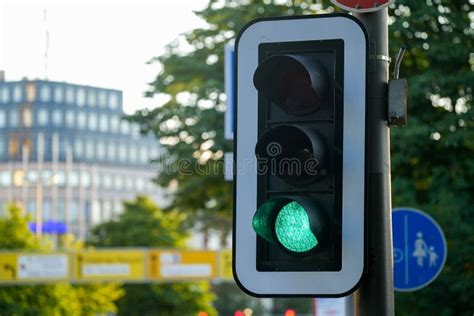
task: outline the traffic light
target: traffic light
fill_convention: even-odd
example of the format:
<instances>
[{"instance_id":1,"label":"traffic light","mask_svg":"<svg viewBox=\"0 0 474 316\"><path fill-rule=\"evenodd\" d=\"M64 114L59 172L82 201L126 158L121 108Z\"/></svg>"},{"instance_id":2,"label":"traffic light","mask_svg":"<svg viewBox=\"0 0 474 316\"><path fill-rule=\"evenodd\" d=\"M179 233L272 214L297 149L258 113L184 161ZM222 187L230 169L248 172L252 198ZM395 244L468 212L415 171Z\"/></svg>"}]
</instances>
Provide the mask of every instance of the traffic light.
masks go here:
<instances>
[{"instance_id":1,"label":"traffic light","mask_svg":"<svg viewBox=\"0 0 474 316\"><path fill-rule=\"evenodd\" d=\"M365 255L365 101L367 50L366 34L362 25L353 17L346 15L322 15L307 17L260 19L249 24L240 33L236 42L237 65L235 110L234 207L234 277L241 288L250 294L258 296L294 295L303 296L337 296L344 295L355 289L363 274Z\"/></svg>"}]
</instances>

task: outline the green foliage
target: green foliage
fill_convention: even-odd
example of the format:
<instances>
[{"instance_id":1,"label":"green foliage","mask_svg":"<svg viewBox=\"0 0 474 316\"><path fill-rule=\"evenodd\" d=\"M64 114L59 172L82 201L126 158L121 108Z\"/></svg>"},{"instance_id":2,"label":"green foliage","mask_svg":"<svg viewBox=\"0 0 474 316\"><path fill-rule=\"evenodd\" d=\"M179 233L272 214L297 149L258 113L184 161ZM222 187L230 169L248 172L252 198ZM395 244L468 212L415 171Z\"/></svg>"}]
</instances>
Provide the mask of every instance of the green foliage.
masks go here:
<instances>
[{"instance_id":1,"label":"green foliage","mask_svg":"<svg viewBox=\"0 0 474 316\"><path fill-rule=\"evenodd\" d=\"M6 217L0 218L0 249L12 249L33 250L37 250L41 248L39 241L31 232L28 227L29 218L23 214L23 210L16 204L11 204L6 207Z\"/></svg>"},{"instance_id":2,"label":"green foliage","mask_svg":"<svg viewBox=\"0 0 474 316\"><path fill-rule=\"evenodd\" d=\"M407 49L400 74L409 80L409 125L405 128L392 128L392 197L394 206L409 206L419 208L432 215L444 229L448 242L448 258L445 268L436 281L426 288L412 293L396 293L397 313L401 315L459 315L474 311L474 237L473 231L474 181L474 139L472 103L472 90L474 86L473 29L473 2L464 0L429 0L423 1L397 0L390 8L390 55L394 56L403 44ZM150 61L162 64L163 68L151 85L148 95L162 93L170 96L170 100L163 106L151 111L145 110L136 114L132 119L140 123L144 132L152 132L162 141L165 155L157 159L165 171L158 175L157 183L164 186L177 183L177 190L172 191L172 207L191 212L210 227L219 227L224 233L230 228L231 188L222 178L222 153L232 150L224 139L223 49L225 43L231 42L242 26L256 17L303 14L320 12L323 5L329 12L333 10L326 1L309 6L310 1L246 1L211 1L207 8L197 13L210 26L187 33L182 40L192 47L186 54L177 42L170 45L166 54ZM203 165L218 171L209 175L185 172L179 169L180 159L188 159L192 165Z\"/></svg>"},{"instance_id":3,"label":"green foliage","mask_svg":"<svg viewBox=\"0 0 474 316\"><path fill-rule=\"evenodd\" d=\"M124 203L124 213L120 215L118 220L104 223L97 226L93 229L89 244L100 247L122 247L127 246L176 248L183 247L187 234L181 229L185 216L174 211L165 212L159 208L148 197L138 196L136 200ZM183 283L169 284L150 284L144 285L136 284L124 285L125 295L117 301L118 309L118 315L152 315L179 316L196 315L200 311L205 311L210 315L215 315L215 311L212 307L213 296L209 291L209 284L203 282Z\"/></svg>"},{"instance_id":4,"label":"green foliage","mask_svg":"<svg viewBox=\"0 0 474 316\"><path fill-rule=\"evenodd\" d=\"M95 227L92 231L89 244L105 247L158 247L182 247L187 237L187 233L181 229L182 223L186 217L182 214L172 211L165 212L156 206L154 202L148 198L143 196L138 196L135 201L124 202L124 211L118 220L106 222Z\"/></svg>"},{"instance_id":5,"label":"green foliage","mask_svg":"<svg viewBox=\"0 0 474 316\"><path fill-rule=\"evenodd\" d=\"M80 285L74 286L68 283L59 283L50 285L20 286L0 286L0 314L11 316L26 316L85 315L95 315L99 313L108 313L116 311L115 300L122 295L122 291L115 284L99 285ZM12 204L7 207L7 217L0 219L0 249L5 250L34 251L47 251L51 248L41 243L28 229L29 218L23 215L23 211L19 206Z\"/></svg>"},{"instance_id":6,"label":"green foliage","mask_svg":"<svg viewBox=\"0 0 474 316\"><path fill-rule=\"evenodd\" d=\"M402 315L461 315L472 312L474 305L473 297L474 289L474 240L473 230L474 216L473 208L474 204L474 125L472 107L472 90L474 86L473 57L473 2L452 0L419 1L398 0L391 9L390 41L392 57L401 45L406 45L407 51L402 67L402 75L407 76L409 83L409 123L406 128L392 129L392 197L394 206L409 206L418 208L432 215L442 227L448 242L448 258L444 269L435 282L423 289L412 293L396 293L397 314Z\"/></svg>"},{"instance_id":7,"label":"green foliage","mask_svg":"<svg viewBox=\"0 0 474 316\"><path fill-rule=\"evenodd\" d=\"M172 207L189 213L188 223L192 224L198 222L206 229L210 227L221 231L223 245L231 227L232 192L231 184L223 179L223 154L232 150L230 142L224 139L224 114L226 97L224 93L224 45L233 39L241 28L255 17L300 14L313 12L308 4L311 1L278 1L282 4L267 4L268 1L219 1L211 0L207 8L195 13L208 23L208 27L194 30L168 46L167 51L164 55L152 59L149 63L158 63L164 66L151 85L147 95L164 94L171 97L166 104L153 110L143 110L130 118L139 123L143 132L152 132L161 142L165 153L154 161L161 169L156 180L158 184L165 187L172 185L178 187L171 192ZM192 47L191 52L183 53L183 48L180 42ZM321 7L313 4L312 9Z\"/></svg>"}]
</instances>

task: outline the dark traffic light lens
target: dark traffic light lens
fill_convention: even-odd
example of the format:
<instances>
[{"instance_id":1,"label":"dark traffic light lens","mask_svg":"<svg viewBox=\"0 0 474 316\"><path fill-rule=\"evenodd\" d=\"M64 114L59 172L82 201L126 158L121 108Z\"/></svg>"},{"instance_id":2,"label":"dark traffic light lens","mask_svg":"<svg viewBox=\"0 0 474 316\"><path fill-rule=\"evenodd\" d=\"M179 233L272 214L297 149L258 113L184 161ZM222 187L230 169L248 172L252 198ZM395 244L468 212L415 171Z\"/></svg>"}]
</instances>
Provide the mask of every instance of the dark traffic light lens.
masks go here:
<instances>
[{"instance_id":1,"label":"dark traffic light lens","mask_svg":"<svg viewBox=\"0 0 474 316\"><path fill-rule=\"evenodd\" d=\"M277 176L285 182L292 185L303 186L316 181L322 177L327 173L327 158L328 152L326 143L323 138L319 133L312 129L294 125L280 125L272 128L262 135L257 143L255 151L259 163L263 163L267 168L262 169L262 171Z\"/></svg>"},{"instance_id":2,"label":"dark traffic light lens","mask_svg":"<svg viewBox=\"0 0 474 316\"><path fill-rule=\"evenodd\" d=\"M307 71L301 64L294 62L289 62L281 65L281 68L275 70L276 77L274 83L274 88L276 101L285 112L296 114L303 114L311 112L318 108L321 101L315 93L311 84L311 79Z\"/></svg>"},{"instance_id":3,"label":"dark traffic light lens","mask_svg":"<svg viewBox=\"0 0 474 316\"><path fill-rule=\"evenodd\" d=\"M297 115L304 115L316 111L322 106L328 85L328 78L327 73L324 67L314 60L301 55L276 55L268 58L258 67L254 75L254 84L257 89L268 97L287 113Z\"/></svg>"}]
</instances>

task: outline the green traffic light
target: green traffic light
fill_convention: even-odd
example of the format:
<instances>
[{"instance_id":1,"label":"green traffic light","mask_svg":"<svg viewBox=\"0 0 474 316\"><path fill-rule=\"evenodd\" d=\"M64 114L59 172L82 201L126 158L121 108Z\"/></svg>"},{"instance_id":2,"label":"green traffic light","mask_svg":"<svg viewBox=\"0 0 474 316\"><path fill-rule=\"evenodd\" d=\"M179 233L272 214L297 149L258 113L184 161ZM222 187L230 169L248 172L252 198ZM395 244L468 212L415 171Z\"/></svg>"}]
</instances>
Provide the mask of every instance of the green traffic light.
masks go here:
<instances>
[{"instance_id":1,"label":"green traffic light","mask_svg":"<svg viewBox=\"0 0 474 316\"><path fill-rule=\"evenodd\" d=\"M257 210L253 218L252 223L253 228L258 235L273 244L277 244L281 247L296 253L304 253L309 251L317 246L319 242L311 228L309 215L308 212L316 212L317 210L313 205L309 210L305 208L305 204L300 201L284 197L282 198L272 198L263 203Z\"/></svg>"},{"instance_id":2,"label":"green traffic light","mask_svg":"<svg viewBox=\"0 0 474 316\"><path fill-rule=\"evenodd\" d=\"M275 225L275 232L278 240L282 246L291 251L296 252L306 252L312 249L318 245L318 240L311 230L310 225L309 218L307 213L303 206L294 201L287 204L281 209L276 218Z\"/></svg>"}]
</instances>

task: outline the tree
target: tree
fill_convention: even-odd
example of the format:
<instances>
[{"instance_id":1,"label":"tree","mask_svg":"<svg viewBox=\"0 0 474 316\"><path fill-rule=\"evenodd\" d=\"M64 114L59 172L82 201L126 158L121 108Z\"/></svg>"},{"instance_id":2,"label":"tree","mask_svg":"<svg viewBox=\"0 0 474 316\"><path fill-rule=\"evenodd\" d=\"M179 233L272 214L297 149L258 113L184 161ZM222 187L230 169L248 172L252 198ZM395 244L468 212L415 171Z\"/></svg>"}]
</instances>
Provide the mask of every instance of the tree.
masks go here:
<instances>
[{"instance_id":1,"label":"tree","mask_svg":"<svg viewBox=\"0 0 474 316\"><path fill-rule=\"evenodd\" d=\"M165 212L157 207L149 198L140 195L136 200L124 203L124 212L119 218L99 225L94 228L88 243L93 246L108 247L122 247L126 246L145 247L162 247L175 248L183 247L187 235L182 229L182 224L185 219L184 215L174 211ZM200 311L204 311L213 316L216 312L212 307L213 296L209 291L209 284L202 282L183 283L170 284L132 284L124 285L125 295L117 301L118 309L118 315L152 315L177 316L196 315Z\"/></svg>"},{"instance_id":2,"label":"tree","mask_svg":"<svg viewBox=\"0 0 474 316\"><path fill-rule=\"evenodd\" d=\"M74 286L68 283L58 283L50 285L20 286L0 286L0 315L46 315L95 315L99 313L106 313L115 312L116 308L114 301L122 294L117 285L110 284L104 285L86 285ZM0 219L0 250L18 250L31 252L38 251L47 251L51 249L39 241L28 228L29 218L23 215L23 210L18 206L13 204L7 207L7 217Z\"/></svg>"},{"instance_id":3,"label":"tree","mask_svg":"<svg viewBox=\"0 0 474 316\"><path fill-rule=\"evenodd\" d=\"M473 31L474 14L472 2L453 0L414 1L398 0L391 8L390 43L392 57L402 44L408 47L402 66L402 74L409 79L409 120L407 128L392 128L392 197L394 206L412 206L431 214L439 223L447 237L448 253L446 265L436 281L424 289L409 293L396 293L396 307L398 315L418 315L422 314L445 315L461 315L474 310L472 295L474 291L474 238L473 232L474 215L472 207L474 203L474 139L472 103L472 90L474 86Z\"/></svg>"},{"instance_id":4,"label":"tree","mask_svg":"<svg viewBox=\"0 0 474 316\"><path fill-rule=\"evenodd\" d=\"M312 12L307 1L290 1L280 4L270 4L266 1L220 1L212 0L205 9L195 13L208 23L208 28L194 30L168 46L167 51L164 55L153 58L149 63L158 63L163 66L161 71L151 84L147 96L152 97L156 94L164 94L169 96L169 102L153 110L141 110L129 119L140 123L142 132L146 133L151 132L160 140L164 151L155 161L161 171L156 178L156 183L163 187L176 186L176 190L171 190L171 207L189 213L188 223L199 223L205 232L209 227L221 231L223 246L231 227L232 193L231 184L223 179L223 157L225 152L231 151L231 142L224 140L224 115L225 105L223 55L225 43L231 42L241 28L254 17L300 14ZM184 53L183 45L192 47L190 52Z\"/></svg>"},{"instance_id":5,"label":"tree","mask_svg":"<svg viewBox=\"0 0 474 316\"><path fill-rule=\"evenodd\" d=\"M472 103L472 90L474 86L473 29L474 17L472 1L458 0L434 0L420 1L398 0L390 8L390 55L394 56L402 45L408 46L401 72L409 79L409 123L407 128L392 128L392 197L394 206L407 205L421 209L433 215L444 229L448 240L448 258L445 268L436 281L426 288L413 293L396 293L397 313L404 315L434 314L455 315L474 310L472 296L474 284L474 252L473 217L474 141ZM317 13L335 10L326 0L312 5L309 1L223 1L211 0L207 8L196 13L208 23L208 28L194 30L169 46L166 54L153 59L151 63L160 63L163 67L148 91L149 96L160 93L168 95L171 99L162 107L137 113L132 119L141 124L143 132L152 132L162 141L165 155L156 160L164 165L156 183L165 186L176 183L178 188L171 193L172 206L200 215L201 221L212 227L211 219L216 217L224 234L229 227L231 197L230 185L223 181L220 168L216 174L210 175L185 172L178 167L183 159L211 168L222 160L222 154L230 149L223 138L223 45L232 40L243 25L256 17ZM186 53L179 44L185 42L191 49Z\"/></svg>"}]
</instances>

